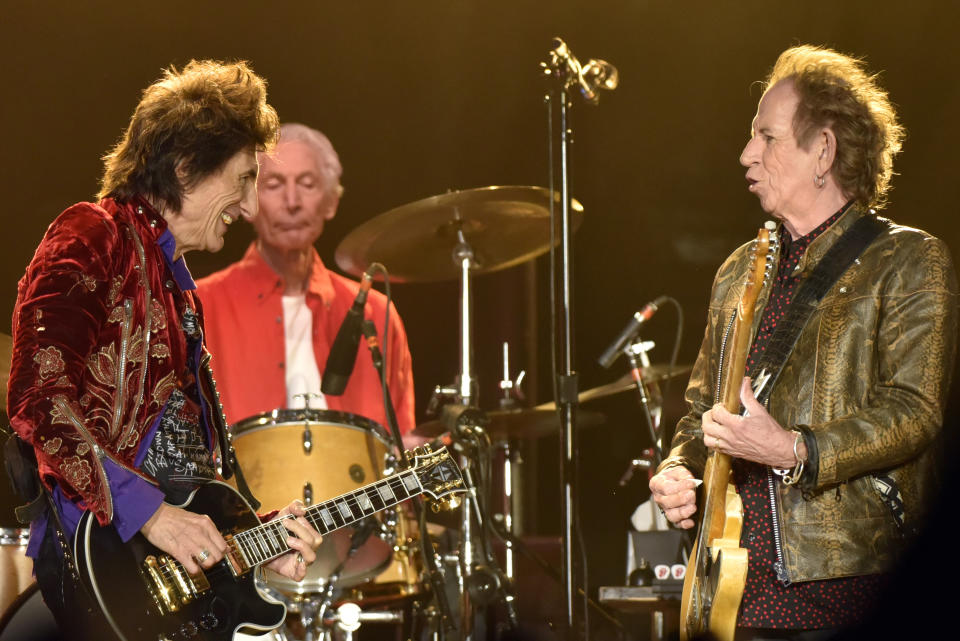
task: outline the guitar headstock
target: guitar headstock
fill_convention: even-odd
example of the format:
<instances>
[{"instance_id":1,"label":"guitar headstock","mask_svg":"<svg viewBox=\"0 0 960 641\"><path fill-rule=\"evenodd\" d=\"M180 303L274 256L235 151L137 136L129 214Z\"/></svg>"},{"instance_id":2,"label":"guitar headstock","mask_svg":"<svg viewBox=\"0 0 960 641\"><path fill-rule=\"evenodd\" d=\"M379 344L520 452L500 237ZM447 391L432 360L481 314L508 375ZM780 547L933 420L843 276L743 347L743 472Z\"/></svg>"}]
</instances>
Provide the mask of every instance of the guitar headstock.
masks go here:
<instances>
[{"instance_id":1,"label":"guitar headstock","mask_svg":"<svg viewBox=\"0 0 960 641\"><path fill-rule=\"evenodd\" d=\"M433 451L426 445L407 452L408 456L414 458L409 470L416 474L424 493L431 501L431 507L434 511L454 509L460 505L460 494L467 491L458 465L445 447Z\"/></svg>"}]
</instances>

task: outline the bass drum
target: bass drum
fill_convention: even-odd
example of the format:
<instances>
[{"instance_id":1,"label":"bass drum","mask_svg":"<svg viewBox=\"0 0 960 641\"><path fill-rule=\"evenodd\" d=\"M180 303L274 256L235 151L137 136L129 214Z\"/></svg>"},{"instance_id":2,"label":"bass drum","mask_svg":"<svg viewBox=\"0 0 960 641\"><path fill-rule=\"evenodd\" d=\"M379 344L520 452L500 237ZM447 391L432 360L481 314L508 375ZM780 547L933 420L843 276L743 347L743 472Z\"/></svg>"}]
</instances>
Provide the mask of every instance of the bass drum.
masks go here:
<instances>
[{"instance_id":1,"label":"bass drum","mask_svg":"<svg viewBox=\"0 0 960 641\"><path fill-rule=\"evenodd\" d=\"M245 479L253 494L261 503L261 513L281 509L297 498L310 505L341 495L383 478L389 441L383 427L367 418L338 411L297 409L293 410L276 410L243 420L230 428L231 439ZM321 592L334 572L341 570L336 586L349 587L373 578L390 564L393 545L382 537L380 524L376 522L373 535L359 534L356 538L366 540L350 555L354 528L344 528L326 535L304 580L297 582L264 569L267 584L287 594L303 595Z\"/></svg>"}]
</instances>

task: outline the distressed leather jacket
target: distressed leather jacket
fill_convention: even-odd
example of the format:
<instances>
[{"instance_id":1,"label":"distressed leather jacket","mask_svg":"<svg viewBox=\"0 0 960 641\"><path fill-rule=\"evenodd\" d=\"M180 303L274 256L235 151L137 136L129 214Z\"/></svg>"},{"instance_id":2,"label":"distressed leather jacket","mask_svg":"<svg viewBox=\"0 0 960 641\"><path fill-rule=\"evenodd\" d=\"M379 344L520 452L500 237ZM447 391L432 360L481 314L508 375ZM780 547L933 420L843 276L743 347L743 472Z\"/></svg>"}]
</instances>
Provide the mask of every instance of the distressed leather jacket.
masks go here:
<instances>
[{"instance_id":1,"label":"distressed leather jacket","mask_svg":"<svg viewBox=\"0 0 960 641\"><path fill-rule=\"evenodd\" d=\"M99 204L81 203L70 207L52 223L19 284L13 319L14 350L8 395L11 425L23 439L35 446L40 475L49 490L56 484L67 498L92 511L104 526L114 519L114 506L105 460L109 460L155 485L155 481L136 469L135 461L142 439L160 413L173 389L190 375L187 368L187 343L179 324L189 292L181 292L172 279L157 241L166 229L166 222L145 202L119 203L107 198Z\"/></svg>"},{"instance_id":2,"label":"distressed leather jacket","mask_svg":"<svg viewBox=\"0 0 960 641\"><path fill-rule=\"evenodd\" d=\"M925 233L885 221L887 226L827 292L807 322L770 395L768 410L785 429L810 430L817 451L800 484L787 486L777 480L773 512L782 532L784 562L789 579L795 582L877 573L889 568L906 531L919 527L935 457L933 442L941 428L956 347L958 306L956 274L945 243ZM706 460L700 416L716 402L721 343L740 297L750 261L748 244L737 249L721 266L715 278L704 338L686 393L689 412L678 424L670 453L659 470L681 464L700 476ZM829 247L861 216L872 214L853 207L810 245L796 269L808 275ZM885 474L894 480L903 502L902 526L881 497L875 474ZM751 336L755 336L770 291L767 283L757 303Z\"/></svg>"}]
</instances>

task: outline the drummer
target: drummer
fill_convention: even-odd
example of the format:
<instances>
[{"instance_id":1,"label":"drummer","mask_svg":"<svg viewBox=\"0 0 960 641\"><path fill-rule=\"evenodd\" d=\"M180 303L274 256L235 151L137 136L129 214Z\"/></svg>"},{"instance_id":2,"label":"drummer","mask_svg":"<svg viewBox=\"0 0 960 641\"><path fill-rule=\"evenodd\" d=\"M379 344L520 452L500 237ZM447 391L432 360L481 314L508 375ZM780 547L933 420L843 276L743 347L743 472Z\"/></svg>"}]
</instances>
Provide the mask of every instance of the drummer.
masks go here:
<instances>
[{"instance_id":1,"label":"drummer","mask_svg":"<svg viewBox=\"0 0 960 641\"><path fill-rule=\"evenodd\" d=\"M227 420L231 423L279 408L331 409L361 415L388 428L381 383L366 347L361 345L351 377L342 396L322 395L321 378L332 343L358 292L359 284L327 269L313 246L323 232L325 223L335 217L343 189L340 181L342 170L338 155L325 135L303 124L289 123L281 125L279 142L272 153L259 153L258 216L252 221L257 237L239 261L197 282L203 303L214 368ZM386 344L387 381L401 434L407 435L414 427L414 389L409 348L402 320L391 306L389 334L384 333L385 296L372 289L365 305L365 317L375 323L381 344ZM416 436L404 436L407 447L420 443Z\"/></svg>"}]
</instances>

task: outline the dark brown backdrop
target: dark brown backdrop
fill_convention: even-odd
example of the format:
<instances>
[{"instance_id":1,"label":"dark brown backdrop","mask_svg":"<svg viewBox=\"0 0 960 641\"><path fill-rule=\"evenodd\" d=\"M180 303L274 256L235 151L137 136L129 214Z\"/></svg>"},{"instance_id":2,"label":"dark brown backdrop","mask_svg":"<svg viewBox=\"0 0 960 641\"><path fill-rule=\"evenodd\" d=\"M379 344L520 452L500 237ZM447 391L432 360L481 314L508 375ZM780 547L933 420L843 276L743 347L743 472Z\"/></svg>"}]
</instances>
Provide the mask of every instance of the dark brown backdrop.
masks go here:
<instances>
[{"instance_id":1,"label":"dark brown backdrop","mask_svg":"<svg viewBox=\"0 0 960 641\"><path fill-rule=\"evenodd\" d=\"M546 185L547 131L538 66L555 35L564 38L579 58L603 57L619 68L622 86L595 107L574 106L574 194L586 207L586 219L575 239L576 362L583 388L609 382L625 371L621 362L609 373L594 364L595 357L641 304L664 293L678 299L686 315L680 361L689 364L698 348L711 278L723 256L753 235L765 218L746 188L738 160L760 92L757 85L782 48L801 42L824 44L865 56L891 92L909 131L887 215L937 234L960 252L960 227L954 198L960 98L955 30L959 12L953 3L930 1L773 2L766 0L727 2L647 0L496 0L201 2L32 2L5 0L0 7L3 147L3 251L0 257L0 331L7 332L18 280L46 226L63 207L96 193L101 154L118 138L142 88L156 78L163 66L201 57L248 59L269 81L271 100L284 120L304 122L327 132L342 157L346 192L338 215L318 244L322 256L332 267L334 249L346 233L382 211L448 190L499 184ZM511 340L515 365L533 375L530 396L549 401L551 367L545 258L534 266L477 278L476 344L484 408L495 408L501 340ZM637 413L627 397L592 407L608 413L609 424L583 433L582 461L585 529L591 562L590 586L620 582L626 515L646 494L643 481L618 489L616 480L644 443ZM451 382L457 369L457 284L396 285L393 294L410 334L420 414L434 385ZM546 533L558 531L556 438L529 444L528 529ZM189 256L194 275L204 275L240 257L252 234L238 225L219 254ZM667 307L650 324L646 336L658 342L653 360L667 360L674 336L676 313ZM676 420L677 383L667 421Z\"/></svg>"}]
</instances>

